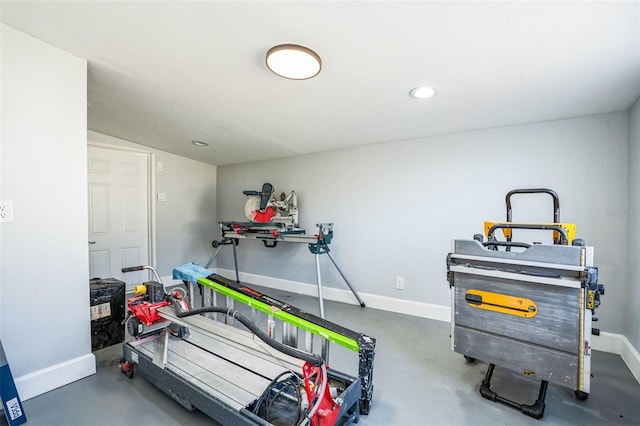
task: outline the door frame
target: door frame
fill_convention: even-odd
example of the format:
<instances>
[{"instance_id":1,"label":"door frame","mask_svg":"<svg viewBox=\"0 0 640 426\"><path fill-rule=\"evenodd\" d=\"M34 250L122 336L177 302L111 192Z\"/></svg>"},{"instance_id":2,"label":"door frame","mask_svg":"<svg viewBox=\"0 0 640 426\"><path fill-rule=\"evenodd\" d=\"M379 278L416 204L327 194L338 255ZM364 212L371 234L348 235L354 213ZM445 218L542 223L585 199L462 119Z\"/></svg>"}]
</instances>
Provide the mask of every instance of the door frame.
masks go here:
<instances>
[{"instance_id":1,"label":"door frame","mask_svg":"<svg viewBox=\"0 0 640 426\"><path fill-rule=\"evenodd\" d=\"M87 146L116 151L131 152L145 155L147 159L147 195L146 199L147 205L147 231L148 239L147 243L148 253L148 258L151 266L155 268L156 262L156 208L153 195L155 192L155 175L156 161L155 154L151 152L143 150L122 146L91 141L88 139ZM149 279L154 279L150 274ZM88 205L87 210L88 213Z\"/></svg>"}]
</instances>

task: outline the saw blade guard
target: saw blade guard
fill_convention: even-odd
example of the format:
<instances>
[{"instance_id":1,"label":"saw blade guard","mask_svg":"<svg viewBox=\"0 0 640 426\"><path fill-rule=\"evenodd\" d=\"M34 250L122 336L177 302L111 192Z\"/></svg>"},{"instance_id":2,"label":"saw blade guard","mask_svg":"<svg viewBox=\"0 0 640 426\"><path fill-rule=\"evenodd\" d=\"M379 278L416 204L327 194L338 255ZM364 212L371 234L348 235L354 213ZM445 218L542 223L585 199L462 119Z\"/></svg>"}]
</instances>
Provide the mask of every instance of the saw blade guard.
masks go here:
<instances>
[{"instance_id":1,"label":"saw blade guard","mask_svg":"<svg viewBox=\"0 0 640 426\"><path fill-rule=\"evenodd\" d=\"M271 219L276 216L276 210L269 201L266 208L262 212L260 209L260 201L261 201L259 196L248 196L244 207L244 211L246 218L250 221L263 223L267 223L271 222Z\"/></svg>"},{"instance_id":2,"label":"saw blade guard","mask_svg":"<svg viewBox=\"0 0 640 426\"><path fill-rule=\"evenodd\" d=\"M260 209L263 205L263 199L264 191L261 193L257 191L243 191L247 197L244 208L245 217L250 221L258 223L281 223L289 227L298 228L298 218L297 195L292 190L289 194L281 193L279 199L275 195L272 191L265 208ZM268 185L268 188L273 188L270 184L264 184L263 189Z\"/></svg>"}]
</instances>

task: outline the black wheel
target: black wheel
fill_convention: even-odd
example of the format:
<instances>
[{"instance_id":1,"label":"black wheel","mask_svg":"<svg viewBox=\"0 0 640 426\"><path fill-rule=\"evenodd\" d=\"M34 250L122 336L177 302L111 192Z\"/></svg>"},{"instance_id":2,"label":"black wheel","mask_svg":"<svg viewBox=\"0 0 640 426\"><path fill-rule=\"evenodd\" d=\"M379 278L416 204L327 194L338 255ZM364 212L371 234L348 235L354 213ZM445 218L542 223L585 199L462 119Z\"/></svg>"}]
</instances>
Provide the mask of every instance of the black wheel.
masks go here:
<instances>
[{"instance_id":1,"label":"black wheel","mask_svg":"<svg viewBox=\"0 0 640 426\"><path fill-rule=\"evenodd\" d=\"M589 395L589 394L582 391L577 390L574 392L576 399L578 399L580 401L584 401L588 399Z\"/></svg>"},{"instance_id":2,"label":"black wheel","mask_svg":"<svg viewBox=\"0 0 640 426\"><path fill-rule=\"evenodd\" d=\"M212 242L212 246L213 248L217 248L219 246L219 242L215 240L213 241Z\"/></svg>"},{"instance_id":3,"label":"black wheel","mask_svg":"<svg viewBox=\"0 0 640 426\"><path fill-rule=\"evenodd\" d=\"M131 337L137 337L142 329L142 325L141 321L137 317L133 316L126 322L127 331Z\"/></svg>"},{"instance_id":4,"label":"black wheel","mask_svg":"<svg viewBox=\"0 0 640 426\"><path fill-rule=\"evenodd\" d=\"M476 361L476 359L472 357L465 355L464 356L465 360L469 363L475 363Z\"/></svg>"}]
</instances>

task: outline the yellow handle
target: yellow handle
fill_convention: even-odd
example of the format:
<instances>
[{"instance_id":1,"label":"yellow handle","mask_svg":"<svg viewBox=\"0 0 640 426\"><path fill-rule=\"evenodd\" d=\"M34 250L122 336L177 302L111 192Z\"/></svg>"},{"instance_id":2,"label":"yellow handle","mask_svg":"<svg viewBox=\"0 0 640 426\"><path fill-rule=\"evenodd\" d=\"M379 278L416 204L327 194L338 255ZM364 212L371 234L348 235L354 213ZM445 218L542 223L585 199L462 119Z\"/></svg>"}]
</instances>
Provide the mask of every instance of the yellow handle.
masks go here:
<instances>
[{"instance_id":1,"label":"yellow handle","mask_svg":"<svg viewBox=\"0 0 640 426\"><path fill-rule=\"evenodd\" d=\"M147 290L146 286L144 285L135 285L134 288L134 292L137 294L143 295L146 294Z\"/></svg>"}]
</instances>

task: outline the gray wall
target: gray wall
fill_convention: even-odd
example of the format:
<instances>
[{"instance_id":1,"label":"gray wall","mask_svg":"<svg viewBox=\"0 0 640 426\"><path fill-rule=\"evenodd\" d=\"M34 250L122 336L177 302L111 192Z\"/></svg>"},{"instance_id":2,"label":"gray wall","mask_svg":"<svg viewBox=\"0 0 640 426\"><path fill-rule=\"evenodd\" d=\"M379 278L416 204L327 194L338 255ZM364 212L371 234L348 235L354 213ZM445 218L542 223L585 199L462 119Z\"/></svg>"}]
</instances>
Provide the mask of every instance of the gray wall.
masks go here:
<instances>
[{"instance_id":1,"label":"gray wall","mask_svg":"<svg viewBox=\"0 0 640 426\"><path fill-rule=\"evenodd\" d=\"M2 114L2 134L0 178L0 199L13 201L14 223L0 223L0 336L22 397L27 398L95 372L95 361L91 352L90 333L87 232L86 61L43 43L10 27L2 25Z\"/></svg>"},{"instance_id":2,"label":"gray wall","mask_svg":"<svg viewBox=\"0 0 640 426\"><path fill-rule=\"evenodd\" d=\"M627 336L636 349L640 352L640 322L639 318L640 306L640 190L640 98L630 110L629 127L629 139L630 143L629 150L629 234L629 287L627 291L628 299L628 305L625 310L627 323Z\"/></svg>"},{"instance_id":3,"label":"gray wall","mask_svg":"<svg viewBox=\"0 0 640 426\"><path fill-rule=\"evenodd\" d=\"M577 223L579 236L595 247L596 263L609 290L599 313L601 329L621 333L628 318L620 309L628 296L626 253L628 221L624 213L628 207L628 112L607 114L462 133L318 153L277 160L218 167L218 216L220 220L242 220L245 197L241 190L260 188L263 182L271 182L277 192L295 190L299 197L301 225L313 233L317 222L335 222L335 237L331 246L333 255L352 283L361 292L439 305L450 306L450 296L446 278L445 258L452 238L471 238L473 234L482 232L484 220L505 220L504 196L511 188L550 187L560 194L562 221ZM314 260L305 246L283 245L269 250L256 243L243 242L238 249L240 271L307 283L315 284ZM552 221L551 198L535 197L514 200L514 221ZM323 285L346 288L328 262L323 262ZM231 250L223 250L217 266L233 270ZM395 290L395 276L405 276L406 291Z\"/></svg>"},{"instance_id":4,"label":"gray wall","mask_svg":"<svg viewBox=\"0 0 640 426\"><path fill-rule=\"evenodd\" d=\"M156 212L156 256L158 273L163 276L171 275L173 268L188 262L196 262L204 267L213 252L211 242L217 237L216 200L216 181L217 167L189 159L89 130L88 141L128 147L155 154L156 162L163 162L163 171L154 171L156 192L167 193L167 202L155 202Z\"/></svg>"}]
</instances>

